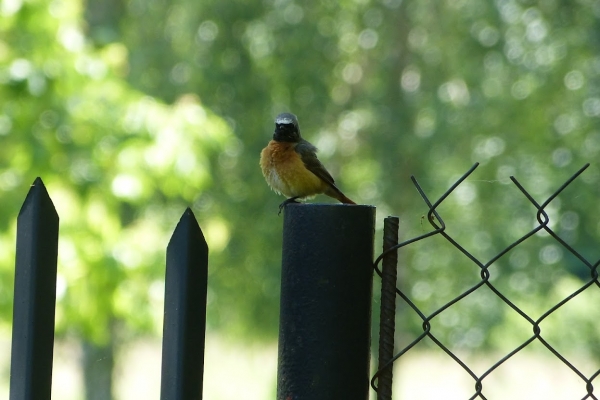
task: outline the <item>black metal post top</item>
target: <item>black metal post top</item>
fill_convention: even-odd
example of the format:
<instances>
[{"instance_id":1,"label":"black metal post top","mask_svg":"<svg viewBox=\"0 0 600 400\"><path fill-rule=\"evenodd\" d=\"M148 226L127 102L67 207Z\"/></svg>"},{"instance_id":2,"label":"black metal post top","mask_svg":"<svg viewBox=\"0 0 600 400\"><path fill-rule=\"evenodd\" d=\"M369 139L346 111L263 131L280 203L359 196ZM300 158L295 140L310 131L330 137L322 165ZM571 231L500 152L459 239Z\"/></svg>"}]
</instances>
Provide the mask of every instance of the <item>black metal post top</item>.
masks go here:
<instances>
[{"instance_id":1,"label":"black metal post top","mask_svg":"<svg viewBox=\"0 0 600 400\"><path fill-rule=\"evenodd\" d=\"M364 400L368 399L370 331L373 271L372 267L375 207L367 205L323 204L287 204L284 211L278 373L278 400L327 400L331 399Z\"/></svg>"},{"instance_id":2,"label":"black metal post top","mask_svg":"<svg viewBox=\"0 0 600 400\"><path fill-rule=\"evenodd\" d=\"M354 209L371 208L375 209L377 207L373 205L363 204L354 204L332 203L309 203L293 202L285 205L285 209L298 208L298 207L303 208L309 209L318 208L346 209Z\"/></svg>"},{"instance_id":3,"label":"black metal post top","mask_svg":"<svg viewBox=\"0 0 600 400\"><path fill-rule=\"evenodd\" d=\"M355 205L336 203L290 203L285 206L284 211L284 217L299 217L306 218L325 217L332 220L342 217L355 217L361 214L364 215L375 215L376 207L372 205Z\"/></svg>"}]
</instances>

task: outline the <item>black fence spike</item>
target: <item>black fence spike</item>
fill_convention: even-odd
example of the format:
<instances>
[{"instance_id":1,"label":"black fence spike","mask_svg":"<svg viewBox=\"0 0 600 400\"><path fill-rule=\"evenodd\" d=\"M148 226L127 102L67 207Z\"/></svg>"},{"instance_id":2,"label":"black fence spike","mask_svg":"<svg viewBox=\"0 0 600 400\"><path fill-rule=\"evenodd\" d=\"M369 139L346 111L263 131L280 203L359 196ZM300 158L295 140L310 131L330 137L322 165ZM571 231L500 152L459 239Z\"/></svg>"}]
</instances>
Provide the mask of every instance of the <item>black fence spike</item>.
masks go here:
<instances>
[{"instance_id":1,"label":"black fence spike","mask_svg":"<svg viewBox=\"0 0 600 400\"><path fill-rule=\"evenodd\" d=\"M187 208L183 214L172 236L167 248L167 258L165 284L165 298L162 357L161 388L161 400L202 400L206 317L206 306L208 263L208 247L201 230L191 209Z\"/></svg>"},{"instance_id":2,"label":"black fence spike","mask_svg":"<svg viewBox=\"0 0 600 400\"><path fill-rule=\"evenodd\" d=\"M10 391L10 400L49 400L51 396L55 311L59 217L42 181L38 176L30 188L19 214L17 222L17 233L11 358Z\"/></svg>"}]
</instances>

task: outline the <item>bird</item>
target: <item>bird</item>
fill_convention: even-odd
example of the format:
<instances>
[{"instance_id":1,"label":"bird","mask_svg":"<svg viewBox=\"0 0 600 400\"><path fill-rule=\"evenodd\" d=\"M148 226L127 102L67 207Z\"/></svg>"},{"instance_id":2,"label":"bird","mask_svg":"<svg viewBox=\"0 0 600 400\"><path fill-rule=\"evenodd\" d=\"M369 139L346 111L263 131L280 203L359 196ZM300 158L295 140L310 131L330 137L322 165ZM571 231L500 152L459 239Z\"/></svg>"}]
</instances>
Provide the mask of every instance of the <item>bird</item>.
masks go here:
<instances>
[{"instance_id":1,"label":"bird","mask_svg":"<svg viewBox=\"0 0 600 400\"><path fill-rule=\"evenodd\" d=\"M275 128L272 139L261 152L260 161L261 170L269 186L277 193L289 198L279 205L279 213L289 203L297 203L299 199L308 199L322 193L346 204L357 204L350 199L336 186L333 178L318 159L316 153L318 148L302 138L297 117L291 113L281 113L275 119Z\"/></svg>"}]
</instances>

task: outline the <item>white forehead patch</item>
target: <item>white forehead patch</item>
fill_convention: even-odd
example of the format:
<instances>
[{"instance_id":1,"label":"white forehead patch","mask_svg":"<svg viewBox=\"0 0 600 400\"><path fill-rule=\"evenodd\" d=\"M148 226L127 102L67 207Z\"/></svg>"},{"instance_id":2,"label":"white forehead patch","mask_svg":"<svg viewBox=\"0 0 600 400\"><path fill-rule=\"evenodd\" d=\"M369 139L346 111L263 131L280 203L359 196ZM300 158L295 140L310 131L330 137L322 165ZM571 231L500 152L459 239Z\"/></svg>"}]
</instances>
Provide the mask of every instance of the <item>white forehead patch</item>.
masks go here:
<instances>
[{"instance_id":1,"label":"white forehead patch","mask_svg":"<svg viewBox=\"0 0 600 400\"><path fill-rule=\"evenodd\" d=\"M293 119L288 117L277 117L276 121L274 121L278 124L291 124L293 123Z\"/></svg>"}]
</instances>

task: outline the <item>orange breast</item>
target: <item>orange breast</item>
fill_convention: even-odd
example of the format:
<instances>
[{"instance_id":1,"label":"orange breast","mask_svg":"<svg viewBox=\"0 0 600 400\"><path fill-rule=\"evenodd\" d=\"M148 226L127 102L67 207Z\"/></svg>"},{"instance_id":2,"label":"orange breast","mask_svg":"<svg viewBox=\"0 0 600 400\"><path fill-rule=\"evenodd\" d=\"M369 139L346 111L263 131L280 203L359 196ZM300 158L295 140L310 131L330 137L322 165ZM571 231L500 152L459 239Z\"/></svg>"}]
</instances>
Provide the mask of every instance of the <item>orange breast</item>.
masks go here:
<instances>
[{"instance_id":1,"label":"orange breast","mask_svg":"<svg viewBox=\"0 0 600 400\"><path fill-rule=\"evenodd\" d=\"M307 169L298 153L294 150L295 144L276 142L272 140L267 147L262 150L260 163L263 174L270 187L276 192L284 195L288 197L311 197L325 190L326 184L314 174Z\"/></svg>"}]
</instances>

